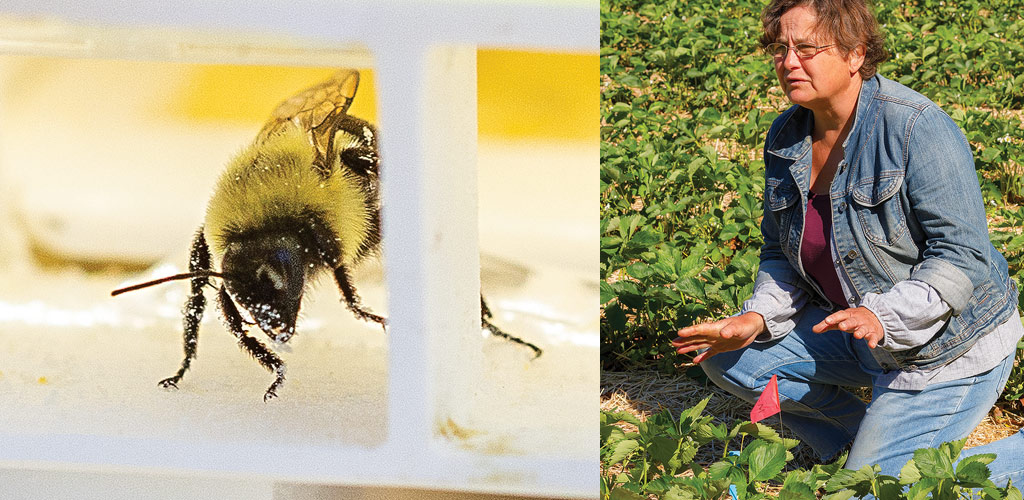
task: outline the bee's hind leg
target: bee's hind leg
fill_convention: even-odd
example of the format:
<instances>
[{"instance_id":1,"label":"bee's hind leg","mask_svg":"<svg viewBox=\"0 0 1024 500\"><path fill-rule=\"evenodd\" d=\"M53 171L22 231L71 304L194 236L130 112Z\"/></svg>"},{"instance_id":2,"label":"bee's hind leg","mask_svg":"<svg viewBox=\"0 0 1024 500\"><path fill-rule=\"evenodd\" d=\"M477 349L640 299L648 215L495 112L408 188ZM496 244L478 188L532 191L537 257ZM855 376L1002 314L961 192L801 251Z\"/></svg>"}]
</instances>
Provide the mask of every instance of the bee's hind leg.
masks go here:
<instances>
[{"instance_id":1,"label":"bee's hind leg","mask_svg":"<svg viewBox=\"0 0 1024 500\"><path fill-rule=\"evenodd\" d=\"M161 380L158 385L165 388L177 388L177 384L189 368L192 361L196 355L198 329L205 310L206 300L203 294L203 287L210 284L208 277L191 277L191 290L183 310L183 338L184 358L179 369L174 376ZM190 252L189 271L193 273L210 270L210 254L208 246L203 235L203 228L200 227L193 241Z\"/></svg>"},{"instance_id":2,"label":"bee's hind leg","mask_svg":"<svg viewBox=\"0 0 1024 500\"><path fill-rule=\"evenodd\" d=\"M337 129L345 132L359 139L358 144L346 148L339 152L342 162L349 168L361 176L376 175L378 170L379 160L376 137L376 131L374 127L364 120L347 115L340 116L336 125Z\"/></svg>"},{"instance_id":3,"label":"bee's hind leg","mask_svg":"<svg viewBox=\"0 0 1024 500\"><path fill-rule=\"evenodd\" d=\"M276 391L283 383L285 378L285 365L281 359L258 340L246 334L243 327L243 320L224 286L221 286L218 297L219 304L223 313L225 324L238 341L239 346L246 351L259 363L276 376L274 381L265 392L264 400L268 401L277 396Z\"/></svg>"},{"instance_id":4,"label":"bee's hind leg","mask_svg":"<svg viewBox=\"0 0 1024 500\"><path fill-rule=\"evenodd\" d=\"M481 313L481 326L493 335L504 339L527 347L534 352L534 360L544 352L538 346L513 335L506 333L489 321L492 316L492 314L482 295L480 296Z\"/></svg>"},{"instance_id":5,"label":"bee's hind leg","mask_svg":"<svg viewBox=\"0 0 1024 500\"><path fill-rule=\"evenodd\" d=\"M370 312L361 305L360 300L352 284L347 270L344 265L339 265L334 272L336 281L348 308L354 315L363 320L377 323L386 329L387 319L381 316Z\"/></svg>"}]
</instances>

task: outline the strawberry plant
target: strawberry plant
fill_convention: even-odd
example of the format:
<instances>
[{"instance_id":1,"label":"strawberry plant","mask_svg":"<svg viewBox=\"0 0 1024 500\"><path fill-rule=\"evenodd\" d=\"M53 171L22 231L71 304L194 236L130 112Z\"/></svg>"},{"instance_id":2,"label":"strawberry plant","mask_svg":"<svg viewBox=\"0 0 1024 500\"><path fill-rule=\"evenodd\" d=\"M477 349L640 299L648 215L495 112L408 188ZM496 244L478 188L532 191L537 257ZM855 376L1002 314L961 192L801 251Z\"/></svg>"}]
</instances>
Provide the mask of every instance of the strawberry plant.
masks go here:
<instances>
[{"instance_id":1,"label":"strawberry plant","mask_svg":"<svg viewBox=\"0 0 1024 500\"><path fill-rule=\"evenodd\" d=\"M988 465L997 458L991 454L974 455L959 459L965 440L942 444L936 448L918 450L896 477L881 474L877 465L854 470L841 469L845 455L832 464L785 470L793 457L789 450L798 444L798 440L781 438L774 430L760 423L739 422L729 431L724 424L714 424L712 417L702 414L710 397L675 416L667 409L642 421L627 412L601 412L601 497L605 500L639 500L654 497L670 500L720 499L727 494L738 500L762 500L769 496L768 487L773 485L780 500L843 500L870 495L881 500L955 500L963 498L990 500L1022 500L1020 491L1010 483L998 485L991 481ZM722 458L706 467L693 461L700 447L715 442L723 448ZM636 430L627 432L623 423Z\"/></svg>"}]
</instances>

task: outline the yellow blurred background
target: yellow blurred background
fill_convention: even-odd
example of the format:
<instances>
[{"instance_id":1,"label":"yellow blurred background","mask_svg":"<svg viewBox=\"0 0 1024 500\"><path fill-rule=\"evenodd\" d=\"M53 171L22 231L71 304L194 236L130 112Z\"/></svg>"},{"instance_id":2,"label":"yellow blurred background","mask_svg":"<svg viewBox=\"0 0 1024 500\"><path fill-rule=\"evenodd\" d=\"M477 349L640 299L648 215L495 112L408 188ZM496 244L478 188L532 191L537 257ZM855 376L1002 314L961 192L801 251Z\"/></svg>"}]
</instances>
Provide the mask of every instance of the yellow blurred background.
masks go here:
<instances>
[{"instance_id":1,"label":"yellow blurred background","mask_svg":"<svg viewBox=\"0 0 1024 500\"><path fill-rule=\"evenodd\" d=\"M482 138L580 140L597 140L599 117L598 55L589 55L498 50L479 50L478 55L478 108L479 132ZM190 65L189 86L167 101L167 114L198 120L236 121L261 123L282 99L328 77L334 69L289 67ZM375 78L372 70L361 70L359 93L349 113L376 123Z\"/></svg>"}]
</instances>

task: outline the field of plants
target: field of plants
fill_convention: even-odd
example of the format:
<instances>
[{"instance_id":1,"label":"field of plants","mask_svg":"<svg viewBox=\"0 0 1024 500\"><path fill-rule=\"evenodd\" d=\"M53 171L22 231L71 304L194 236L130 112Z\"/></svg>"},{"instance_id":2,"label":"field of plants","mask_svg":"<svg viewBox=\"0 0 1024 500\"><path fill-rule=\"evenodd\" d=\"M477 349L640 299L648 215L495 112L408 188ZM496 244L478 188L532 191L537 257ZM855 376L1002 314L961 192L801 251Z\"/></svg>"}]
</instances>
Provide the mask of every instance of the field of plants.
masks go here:
<instances>
[{"instance_id":1,"label":"field of plants","mask_svg":"<svg viewBox=\"0 0 1024 500\"><path fill-rule=\"evenodd\" d=\"M764 136L772 120L789 105L777 84L770 59L758 49L760 1L740 0L651 1L641 0L604 0L602 7L601 249L602 367L609 371L656 365L669 371L681 362L667 344L679 327L735 313L750 294L757 268L762 209ZM1024 2L976 2L949 0L924 0L909 4L887 0L875 6L892 55L878 72L914 88L940 104L960 126L974 149L979 180L989 208L991 239L1007 258L1019 284L1024 275L1024 113ZM1005 397L1011 401L1024 397L1024 381L1018 372Z\"/></svg>"},{"instance_id":2,"label":"field of plants","mask_svg":"<svg viewBox=\"0 0 1024 500\"><path fill-rule=\"evenodd\" d=\"M773 119L790 105L777 84L771 59L759 50L760 13L766 2L745 0L602 0L601 103L601 234L602 370L618 371L656 367L666 373L684 371L699 379L701 372L672 351L669 342L680 327L733 314L750 295L757 269L764 179L762 153L764 136ZM1024 2L961 0L880 1L874 4L891 56L878 73L915 89L938 103L961 127L974 150L978 179L987 204L991 239L1009 260L1011 276L1024 285L1024 84ZM1024 396L1024 349L1018 349L1017 364L1000 402L1007 409L1019 410ZM608 436L603 436L602 457L608 459Z\"/></svg>"}]
</instances>

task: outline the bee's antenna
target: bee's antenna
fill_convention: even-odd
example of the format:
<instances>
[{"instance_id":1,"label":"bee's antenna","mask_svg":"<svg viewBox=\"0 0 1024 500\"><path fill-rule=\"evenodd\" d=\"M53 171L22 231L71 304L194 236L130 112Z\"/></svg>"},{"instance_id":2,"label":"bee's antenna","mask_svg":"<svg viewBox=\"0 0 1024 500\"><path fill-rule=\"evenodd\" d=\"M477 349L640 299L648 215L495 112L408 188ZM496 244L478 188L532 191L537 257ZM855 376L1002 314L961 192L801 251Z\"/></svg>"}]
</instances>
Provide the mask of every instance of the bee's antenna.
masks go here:
<instances>
[{"instance_id":1,"label":"bee's antenna","mask_svg":"<svg viewBox=\"0 0 1024 500\"><path fill-rule=\"evenodd\" d=\"M110 296L116 296L120 294L137 290L171 281L199 277L215 277L223 279L229 276L213 271L197 271L195 272L178 274L130 286L112 291Z\"/></svg>"}]
</instances>

